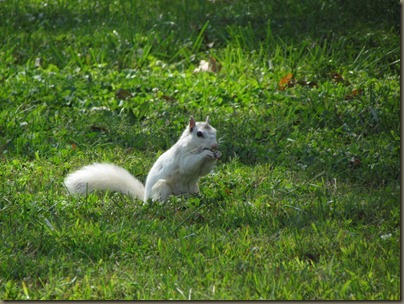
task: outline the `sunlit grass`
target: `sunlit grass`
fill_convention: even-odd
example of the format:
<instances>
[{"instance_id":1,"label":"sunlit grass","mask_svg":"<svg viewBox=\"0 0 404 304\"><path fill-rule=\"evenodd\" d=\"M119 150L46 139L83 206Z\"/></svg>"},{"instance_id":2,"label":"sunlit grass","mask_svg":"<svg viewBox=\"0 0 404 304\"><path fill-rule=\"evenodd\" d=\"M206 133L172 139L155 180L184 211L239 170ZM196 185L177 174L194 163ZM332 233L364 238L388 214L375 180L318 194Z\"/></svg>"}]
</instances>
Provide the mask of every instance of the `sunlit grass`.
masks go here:
<instances>
[{"instance_id":1,"label":"sunlit grass","mask_svg":"<svg viewBox=\"0 0 404 304\"><path fill-rule=\"evenodd\" d=\"M398 4L387 1L364 4L360 11L353 3L341 8L337 2L229 1L144 2L123 0L114 2L74 1L41 2L33 1L0 1L1 32L0 63L0 149L2 157L0 192L0 221L2 236L0 247L0 295L2 299L165 299L378 300L400 299L400 209L399 30L395 22L399 9ZM124 167L144 181L155 159L178 139L190 115L200 120L208 116L217 130L223 156L213 173L202 179L200 196L173 197L167 204L146 205L119 194L97 193L84 197L69 197L62 182L67 173L93 161L112 162ZM214 58L222 67L219 73L193 73L200 60ZM375 4L385 14L375 14ZM280 81L291 74L283 88Z\"/></svg>"}]
</instances>

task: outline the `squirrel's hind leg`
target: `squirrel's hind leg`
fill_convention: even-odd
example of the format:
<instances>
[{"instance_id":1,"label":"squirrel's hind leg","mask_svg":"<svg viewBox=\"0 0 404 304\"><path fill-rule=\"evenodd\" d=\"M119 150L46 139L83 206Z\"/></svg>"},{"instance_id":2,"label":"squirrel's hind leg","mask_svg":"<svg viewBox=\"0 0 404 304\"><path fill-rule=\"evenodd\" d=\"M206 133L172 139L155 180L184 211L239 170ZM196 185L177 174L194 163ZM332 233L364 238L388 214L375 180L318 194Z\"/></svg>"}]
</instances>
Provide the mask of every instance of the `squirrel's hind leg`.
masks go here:
<instances>
[{"instance_id":1,"label":"squirrel's hind leg","mask_svg":"<svg viewBox=\"0 0 404 304\"><path fill-rule=\"evenodd\" d=\"M151 192L151 197L153 202L158 201L163 202L168 199L168 197L173 193L171 188L165 179L159 179L153 186Z\"/></svg>"}]
</instances>

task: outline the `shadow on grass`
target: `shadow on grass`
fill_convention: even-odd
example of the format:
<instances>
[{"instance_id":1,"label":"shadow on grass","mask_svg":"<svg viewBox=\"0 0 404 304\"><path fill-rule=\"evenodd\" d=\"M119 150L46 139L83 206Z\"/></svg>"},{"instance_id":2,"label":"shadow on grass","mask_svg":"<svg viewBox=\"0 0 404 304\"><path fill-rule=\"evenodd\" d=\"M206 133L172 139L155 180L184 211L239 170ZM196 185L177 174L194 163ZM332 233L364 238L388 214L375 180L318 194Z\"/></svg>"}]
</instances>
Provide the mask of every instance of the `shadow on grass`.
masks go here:
<instances>
[{"instance_id":1,"label":"shadow on grass","mask_svg":"<svg viewBox=\"0 0 404 304\"><path fill-rule=\"evenodd\" d=\"M207 50L210 43L215 43L215 48L224 47L232 38L232 33L243 35L249 32L253 37L244 43L243 47L251 50L259 48L260 44L265 43L271 48L274 43L285 42L292 44L299 43L309 38L315 40L336 39L340 36L349 36L359 32L365 35L367 31L394 29L399 35L400 7L397 1L389 0L365 1L346 1L342 0L326 1L313 0L307 1L209 1L203 0L188 2L171 2L162 0L150 2L120 0L113 3L105 2L93 2L61 1L46 4L41 3L20 5L11 4L7 1L0 4L0 18L4 21L3 26L16 33L31 33L42 29L51 36L61 33L71 32L76 35L91 34L96 31L112 31L118 29L121 36L130 40L137 36L146 36L156 32L162 48L155 45L154 56L164 55L165 58L174 56L183 45L196 38L205 24L209 23L207 29L203 33L203 42L201 48ZM47 41L35 41L37 45L43 45ZM34 40L43 38L30 37ZM171 42L165 44L164 40Z\"/></svg>"}]
</instances>

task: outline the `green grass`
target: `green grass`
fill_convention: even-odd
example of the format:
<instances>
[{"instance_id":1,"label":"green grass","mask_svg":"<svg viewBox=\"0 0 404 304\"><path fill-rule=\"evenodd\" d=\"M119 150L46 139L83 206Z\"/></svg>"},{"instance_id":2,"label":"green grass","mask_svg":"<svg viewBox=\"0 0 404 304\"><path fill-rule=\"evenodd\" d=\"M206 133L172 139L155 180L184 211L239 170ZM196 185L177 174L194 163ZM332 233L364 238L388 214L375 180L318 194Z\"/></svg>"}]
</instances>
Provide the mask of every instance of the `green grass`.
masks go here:
<instances>
[{"instance_id":1,"label":"green grass","mask_svg":"<svg viewBox=\"0 0 404 304\"><path fill-rule=\"evenodd\" d=\"M399 5L394 1L280 1L139 1L135 0L101 1L29 1L0 1L0 150L1 154L0 187L0 299L155 299L390 300L400 300L400 100ZM200 121L210 114L211 124L217 128L223 156L214 172L201 180L201 195L174 197L165 204L146 205L119 194L97 193L84 197L69 197L62 182L67 173L95 161L113 162L126 168L143 181L156 158L177 140L191 114ZM219 73L193 73L199 61L214 57L223 66ZM279 83L291 72L294 77L283 90Z\"/></svg>"}]
</instances>

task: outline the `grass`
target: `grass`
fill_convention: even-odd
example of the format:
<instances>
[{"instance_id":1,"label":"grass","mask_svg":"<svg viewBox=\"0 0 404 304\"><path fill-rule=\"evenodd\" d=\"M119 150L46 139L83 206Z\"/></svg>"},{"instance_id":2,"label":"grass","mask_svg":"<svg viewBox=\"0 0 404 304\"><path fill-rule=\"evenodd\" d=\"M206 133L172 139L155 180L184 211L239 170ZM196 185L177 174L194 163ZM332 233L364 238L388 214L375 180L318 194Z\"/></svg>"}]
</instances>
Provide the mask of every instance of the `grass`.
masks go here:
<instances>
[{"instance_id":1,"label":"grass","mask_svg":"<svg viewBox=\"0 0 404 304\"><path fill-rule=\"evenodd\" d=\"M400 300L400 102L399 5L392 1L356 1L342 5L339 1L186 1L182 2L121 0L113 1L0 1L0 82L0 149L1 153L0 220L2 239L0 246L0 299L159 299L386 300ZM223 156L214 172L201 180L201 195L173 197L165 204L146 205L119 194L97 193L82 197L68 196L62 182L67 173L93 161L113 162L126 168L143 181L156 158L177 140L190 115L200 120L209 115L218 132ZM193 73L199 62L211 57L223 66L219 73Z\"/></svg>"}]
</instances>

